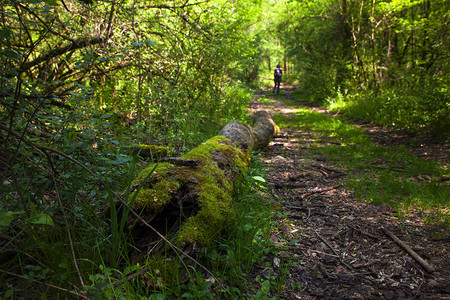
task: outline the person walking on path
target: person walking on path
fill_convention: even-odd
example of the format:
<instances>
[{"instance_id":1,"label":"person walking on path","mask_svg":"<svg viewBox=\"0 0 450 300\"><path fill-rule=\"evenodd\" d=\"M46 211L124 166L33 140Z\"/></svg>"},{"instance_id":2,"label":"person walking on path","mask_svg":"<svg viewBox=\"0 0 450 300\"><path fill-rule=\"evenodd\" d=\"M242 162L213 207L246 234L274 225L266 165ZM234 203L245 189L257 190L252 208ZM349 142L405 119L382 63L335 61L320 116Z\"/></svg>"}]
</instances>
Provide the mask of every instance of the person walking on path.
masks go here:
<instances>
[{"instance_id":1,"label":"person walking on path","mask_svg":"<svg viewBox=\"0 0 450 300\"><path fill-rule=\"evenodd\" d=\"M277 64L277 68L274 71L274 82L275 84L273 89L273 93L277 92L277 95L279 95L279 92L282 75L283 72L281 68L280 69L280 64Z\"/></svg>"}]
</instances>

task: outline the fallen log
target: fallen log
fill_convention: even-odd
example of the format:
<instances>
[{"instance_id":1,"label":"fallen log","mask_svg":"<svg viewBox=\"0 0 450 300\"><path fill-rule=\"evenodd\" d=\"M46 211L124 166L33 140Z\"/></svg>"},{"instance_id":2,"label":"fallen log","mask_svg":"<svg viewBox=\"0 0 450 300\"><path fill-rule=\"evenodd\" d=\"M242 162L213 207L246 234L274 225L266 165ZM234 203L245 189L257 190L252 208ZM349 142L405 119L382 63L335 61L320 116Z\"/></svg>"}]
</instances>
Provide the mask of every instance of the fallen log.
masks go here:
<instances>
[{"instance_id":1,"label":"fallen log","mask_svg":"<svg viewBox=\"0 0 450 300\"><path fill-rule=\"evenodd\" d=\"M216 235L235 220L236 214L233 208L232 195L234 184L240 174L246 174L249 162L249 153L254 149L260 149L268 145L277 128L270 115L266 112L256 112L255 121L252 128L237 121L229 122L218 134L179 158L164 158L165 162L151 164L139 174L132 184L134 188L129 198L133 200L130 207L135 211L140 212L140 217L178 245L198 243L202 245L207 245L211 243ZM128 227L132 232L135 242L140 245L146 245L147 249L140 248L145 253L149 252L160 238L136 221L136 217L130 213L127 221Z\"/></svg>"}]
</instances>

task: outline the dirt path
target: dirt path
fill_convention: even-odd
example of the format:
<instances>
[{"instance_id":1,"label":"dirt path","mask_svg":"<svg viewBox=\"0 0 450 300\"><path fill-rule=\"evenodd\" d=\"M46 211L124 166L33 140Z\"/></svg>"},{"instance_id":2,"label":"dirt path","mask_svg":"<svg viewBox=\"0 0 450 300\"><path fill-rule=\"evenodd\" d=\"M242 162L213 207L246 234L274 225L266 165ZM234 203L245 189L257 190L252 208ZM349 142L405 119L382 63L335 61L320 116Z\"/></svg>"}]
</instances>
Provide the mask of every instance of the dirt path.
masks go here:
<instances>
[{"instance_id":1,"label":"dirt path","mask_svg":"<svg viewBox=\"0 0 450 300\"><path fill-rule=\"evenodd\" d=\"M272 185L274 195L282 200L281 212L286 217L280 217L277 231L273 233L272 238L276 243L284 246L278 257L269 257L273 262L273 268L261 265L256 268L255 276L266 277L274 273L285 282L281 287L281 299L450 299L450 264L448 248L450 240L448 233L438 228L425 227L420 218L412 214L401 221L390 207L357 201L341 181L346 175L346 170L339 168L319 156L312 159L304 159L312 134L287 128L274 137L264 155L264 161L268 171L268 180ZM391 239L384 235L380 228L386 228L408 245L437 270L431 274L427 272ZM273 114L289 114L292 109L279 101L264 105L257 98L251 105L251 109L267 109ZM436 159L443 161L449 158L439 154ZM276 291L271 290L271 296L280 295L280 290Z\"/></svg>"}]
</instances>

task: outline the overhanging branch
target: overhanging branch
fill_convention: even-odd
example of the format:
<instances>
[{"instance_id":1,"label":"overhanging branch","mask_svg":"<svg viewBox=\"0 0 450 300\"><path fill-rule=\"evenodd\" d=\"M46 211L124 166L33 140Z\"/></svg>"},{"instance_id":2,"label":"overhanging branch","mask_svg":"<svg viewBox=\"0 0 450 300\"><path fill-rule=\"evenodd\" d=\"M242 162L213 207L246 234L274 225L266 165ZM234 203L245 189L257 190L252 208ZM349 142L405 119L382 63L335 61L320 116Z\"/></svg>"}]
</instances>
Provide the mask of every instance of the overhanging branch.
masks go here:
<instances>
[{"instance_id":1,"label":"overhanging branch","mask_svg":"<svg viewBox=\"0 0 450 300\"><path fill-rule=\"evenodd\" d=\"M87 47L88 46L102 43L106 41L106 38L98 37L90 37L86 38L82 38L74 41L67 45L53 49L46 53L40 56L34 60L26 63L21 67L21 72L28 70L33 67L41 63L62 55L68 52Z\"/></svg>"}]
</instances>

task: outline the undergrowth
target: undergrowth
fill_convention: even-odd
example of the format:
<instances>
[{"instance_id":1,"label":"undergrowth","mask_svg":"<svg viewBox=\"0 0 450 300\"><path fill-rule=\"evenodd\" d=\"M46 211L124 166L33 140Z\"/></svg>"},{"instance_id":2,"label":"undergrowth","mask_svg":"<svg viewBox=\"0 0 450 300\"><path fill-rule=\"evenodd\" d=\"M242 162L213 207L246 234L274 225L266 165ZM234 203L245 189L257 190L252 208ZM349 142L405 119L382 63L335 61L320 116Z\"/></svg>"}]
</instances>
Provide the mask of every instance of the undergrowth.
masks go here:
<instances>
[{"instance_id":1,"label":"undergrowth","mask_svg":"<svg viewBox=\"0 0 450 300\"><path fill-rule=\"evenodd\" d=\"M439 139L448 141L450 138L450 98L447 89L414 87L410 88L387 89L376 94L372 92L363 92L345 96L339 92L333 97L328 98L324 103L330 110L342 112L351 119L362 120L368 122L373 122L388 127L399 129L404 129L414 132L428 133Z\"/></svg>"},{"instance_id":2,"label":"undergrowth","mask_svg":"<svg viewBox=\"0 0 450 300\"><path fill-rule=\"evenodd\" d=\"M344 120L315 112L305 108L300 108L293 112L289 118L285 118L280 115L274 117L275 122L282 128L289 127L312 132L316 139L309 147L309 153L312 157L315 155L324 156L329 160L346 168L349 174L346 180L347 186L352 189L357 198L375 203L385 203L396 208L400 217L415 209L421 212L426 223L438 223L450 228L450 217L448 213L450 195L448 187L441 179L450 173L445 167L436 162L422 159L408 153L407 146L398 146L386 147L373 143L362 130Z\"/></svg>"},{"instance_id":3,"label":"undergrowth","mask_svg":"<svg viewBox=\"0 0 450 300\"><path fill-rule=\"evenodd\" d=\"M10 133L2 127L1 136L10 138L0 146L0 197L0 298L10 299L43 298L81 298L156 299L162 295L181 296L186 292L205 289L201 273L175 259L163 259L168 267L176 262L179 272L190 274L191 281L183 286L162 287L157 276L149 272L145 280L129 280L130 276L151 266L134 264L128 254L134 246L132 237L127 233L126 226L127 211L106 213L117 199L116 195L130 188L138 173L148 162L137 156L133 156L130 149L139 144L166 145L171 155L176 156L193 148L214 134L233 117L245 122L248 117L245 109L252 95L251 91L240 86L230 86L221 92L220 103L216 103L215 115L207 118L191 110L170 121L178 124L170 128L157 128L151 121L124 125L119 117L113 113L97 111L87 105L65 114L56 109L36 112L27 119L17 112L17 124ZM133 194L129 192L121 195L126 201L133 201ZM89 97L85 95L74 95L74 103L80 97ZM43 125L37 129L33 124L38 121ZM247 184L257 184L255 180L249 178ZM219 243L224 244L225 236ZM146 280L155 282L151 285Z\"/></svg>"},{"instance_id":4,"label":"undergrowth","mask_svg":"<svg viewBox=\"0 0 450 300\"><path fill-rule=\"evenodd\" d=\"M7 232L9 236L1 234L14 245L10 251L2 251L1 257L0 278L3 283L0 295L4 299L45 297L52 298L77 297L93 299L159 299L174 298L197 299L225 299L246 297L254 299L265 299L275 281L262 281L258 291L250 285L247 278L255 263L262 262L267 255L277 250L270 238L270 231L273 225L272 218L272 208L266 195L259 192L264 189L263 167L256 159L252 159L252 164L247 174L243 175L237 183L233 197L237 216L236 221L215 240L209 247L201 249L198 260L210 273L189 260L181 259L182 254L176 249L171 250L177 254L172 256L161 255L156 260L151 252L144 263L132 263L128 253L133 247L132 239L125 229L128 211L117 212L111 211L111 218L98 212L105 204L81 201L80 195L73 194L73 204L65 207L65 217L57 217L49 211L44 214L35 213L35 219L20 218L11 223ZM136 160L130 167L124 179L129 185L136 176ZM110 201L112 208L114 200L112 193L109 189L104 202ZM128 191L124 200L131 204L134 200L133 194ZM2 242L2 250L9 245ZM76 266L72 258L76 257ZM171 278L163 282L162 278ZM68 197L61 191L61 196ZM170 251L170 245L165 248ZM66 228L71 231L68 235ZM151 171L147 177L151 177Z\"/></svg>"}]
</instances>

